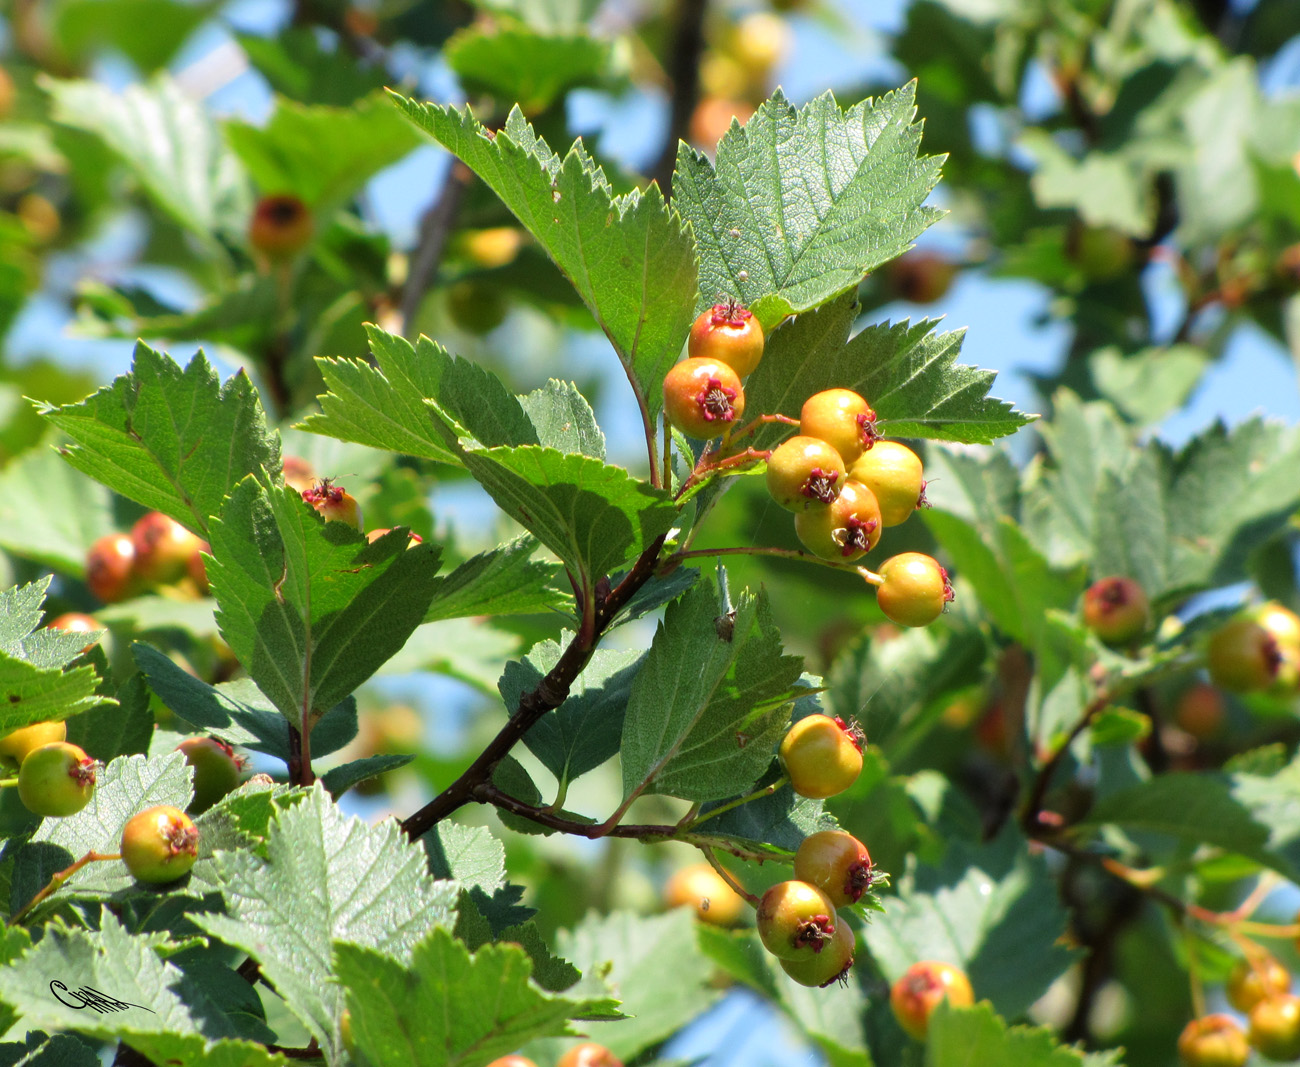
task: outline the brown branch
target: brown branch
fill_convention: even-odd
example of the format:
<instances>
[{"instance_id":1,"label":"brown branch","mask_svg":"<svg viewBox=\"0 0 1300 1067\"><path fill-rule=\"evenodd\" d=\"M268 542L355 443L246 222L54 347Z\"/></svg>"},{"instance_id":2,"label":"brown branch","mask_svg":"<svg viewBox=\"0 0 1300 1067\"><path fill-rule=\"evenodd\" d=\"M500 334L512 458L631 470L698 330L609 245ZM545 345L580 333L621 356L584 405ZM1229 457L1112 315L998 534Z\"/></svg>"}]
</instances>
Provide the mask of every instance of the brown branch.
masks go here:
<instances>
[{"instance_id":1,"label":"brown branch","mask_svg":"<svg viewBox=\"0 0 1300 1067\"><path fill-rule=\"evenodd\" d=\"M661 535L646 548L621 583L601 599L598 592L584 606L582 624L552 670L529 692L522 697L515 713L467 769L449 786L429 803L402 822L402 830L414 841L457 809L477 799L476 791L490 782L493 770L535 723L564 702L572 685L589 661L603 634L617 614L651 577L666 535Z\"/></svg>"},{"instance_id":2,"label":"brown branch","mask_svg":"<svg viewBox=\"0 0 1300 1067\"><path fill-rule=\"evenodd\" d=\"M688 138L690 121L699 99L699 67L704 48L704 20L708 0L678 0L672 41L670 47L668 72L671 84L670 118L668 134L659 158L650 174L667 196L670 191L679 142Z\"/></svg>"},{"instance_id":3,"label":"brown branch","mask_svg":"<svg viewBox=\"0 0 1300 1067\"><path fill-rule=\"evenodd\" d=\"M434 281L463 197L473 176L472 172L460 161L453 159L442 188L421 219L419 241L410 266L400 305L403 335L409 337L425 293Z\"/></svg>"}]
</instances>

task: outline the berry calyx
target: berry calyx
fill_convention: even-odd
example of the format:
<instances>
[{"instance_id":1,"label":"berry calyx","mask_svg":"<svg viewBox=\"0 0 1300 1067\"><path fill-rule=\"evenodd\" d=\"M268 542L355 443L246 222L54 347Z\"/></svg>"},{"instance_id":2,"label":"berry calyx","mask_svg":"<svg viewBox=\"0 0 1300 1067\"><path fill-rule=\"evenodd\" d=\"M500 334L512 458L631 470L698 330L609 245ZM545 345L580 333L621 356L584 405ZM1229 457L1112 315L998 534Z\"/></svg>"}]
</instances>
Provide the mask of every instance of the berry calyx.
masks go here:
<instances>
[{"instance_id":1,"label":"berry calyx","mask_svg":"<svg viewBox=\"0 0 1300 1067\"><path fill-rule=\"evenodd\" d=\"M822 891L811 884L798 880L790 880L773 885L761 898L756 915L759 936L767 950L780 959L803 961L815 958L831 943L837 922L835 907Z\"/></svg>"},{"instance_id":2,"label":"berry calyx","mask_svg":"<svg viewBox=\"0 0 1300 1067\"><path fill-rule=\"evenodd\" d=\"M688 340L688 353L690 357L720 360L730 366L740 378L754 372L764 353L765 339L761 325L748 309L734 300L712 306L700 314L693 323Z\"/></svg>"},{"instance_id":3,"label":"berry calyx","mask_svg":"<svg viewBox=\"0 0 1300 1067\"><path fill-rule=\"evenodd\" d=\"M680 362L670 369L664 379L664 408L667 421L692 438L707 440L718 436L733 425L743 413L745 404L743 389L736 371L726 363L716 358L691 357Z\"/></svg>"},{"instance_id":4,"label":"berry calyx","mask_svg":"<svg viewBox=\"0 0 1300 1067\"><path fill-rule=\"evenodd\" d=\"M798 512L795 516L795 530L802 544L810 551L822 558L840 561L851 561L862 556L878 543L883 527L879 506L871 490L850 478L844 482L836 499L827 507Z\"/></svg>"},{"instance_id":5,"label":"berry calyx","mask_svg":"<svg viewBox=\"0 0 1300 1067\"><path fill-rule=\"evenodd\" d=\"M1238 961L1228 979L1225 990L1229 1003L1237 1010L1246 1014L1260 1001L1279 994L1288 992L1291 984L1291 972L1275 957L1265 952L1251 958Z\"/></svg>"},{"instance_id":6,"label":"berry calyx","mask_svg":"<svg viewBox=\"0 0 1300 1067\"><path fill-rule=\"evenodd\" d=\"M925 484L922 462L915 452L899 442L879 440L853 463L849 471L849 477L867 486L877 498L884 528L899 525L912 515L923 503Z\"/></svg>"},{"instance_id":7,"label":"berry calyx","mask_svg":"<svg viewBox=\"0 0 1300 1067\"><path fill-rule=\"evenodd\" d=\"M556 1067L623 1067L623 1063L608 1048L593 1042L584 1042L567 1050L557 1062Z\"/></svg>"},{"instance_id":8,"label":"berry calyx","mask_svg":"<svg viewBox=\"0 0 1300 1067\"><path fill-rule=\"evenodd\" d=\"M122 858L133 877L142 882L157 884L173 881L188 873L197 858L199 831L188 815L169 805L156 805L136 814L124 826L121 839Z\"/></svg>"},{"instance_id":9,"label":"berry calyx","mask_svg":"<svg viewBox=\"0 0 1300 1067\"><path fill-rule=\"evenodd\" d=\"M1300 1057L1300 998L1290 993L1282 993L1261 1000L1249 1011L1248 1042L1266 1058L1282 1062L1289 1062Z\"/></svg>"},{"instance_id":10,"label":"berry calyx","mask_svg":"<svg viewBox=\"0 0 1300 1067\"><path fill-rule=\"evenodd\" d=\"M66 724L63 720L57 722L39 722L13 731L0 738L0 757L16 766L20 765L31 752L40 747L66 740Z\"/></svg>"},{"instance_id":11,"label":"berry calyx","mask_svg":"<svg viewBox=\"0 0 1300 1067\"><path fill-rule=\"evenodd\" d=\"M328 521L344 521L358 530L362 529L361 513L355 498L331 479L319 479L310 489L302 492L302 498L324 517Z\"/></svg>"},{"instance_id":12,"label":"berry calyx","mask_svg":"<svg viewBox=\"0 0 1300 1067\"><path fill-rule=\"evenodd\" d=\"M856 904L872 884L872 862L867 848L855 837L847 832L827 830L811 834L801 842L795 856L794 871L797 879L807 882L822 890L837 908Z\"/></svg>"},{"instance_id":13,"label":"berry calyx","mask_svg":"<svg viewBox=\"0 0 1300 1067\"><path fill-rule=\"evenodd\" d=\"M194 737L181 742L177 747L193 770L193 798L187 808L196 815L207 810L238 786L243 762L234 752L232 747L219 739L211 737Z\"/></svg>"},{"instance_id":14,"label":"berry calyx","mask_svg":"<svg viewBox=\"0 0 1300 1067\"><path fill-rule=\"evenodd\" d=\"M864 398L854 391L843 388L833 388L813 394L802 405L800 420L800 434L824 440L838 451L846 466L851 465L868 449L872 448L878 436L875 426L876 415Z\"/></svg>"},{"instance_id":15,"label":"berry calyx","mask_svg":"<svg viewBox=\"0 0 1300 1067\"><path fill-rule=\"evenodd\" d=\"M854 961L856 942L853 932L846 922L840 921L836 926L831 939L818 954L810 958L801 960L779 959L780 966L791 979L801 985L812 987L826 987L839 980L844 980Z\"/></svg>"},{"instance_id":16,"label":"berry calyx","mask_svg":"<svg viewBox=\"0 0 1300 1067\"><path fill-rule=\"evenodd\" d=\"M1084 624L1105 644L1115 646L1129 644L1142 635L1149 623L1149 601L1142 587L1135 581L1127 577L1113 576L1097 580L1085 591L1082 612Z\"/></svg>"},{"instance_id":17,"label":"berry calyx","mask_svg":"<svg viewBox=\"0 0 1300 1067\"><path fill-rule=\"evenodd\" d=\"M669 908L686 906L693 908L698 919L711 925L731 926L740 918L745 906L744 899L706 862L683 867L674 872L665 885L663 898Z\"/></svg>"},{"instance_id":18,"label":"berry calyx","mask_svg":"<svg viewBox=\"0 0 1300 1067\"><path fill-rule=\"evenodd\" d=\"M1190 1021L1179 1036L1177 1046L1180 1058L1185 1067L1244 1067L1250 1055L1250 1047L1245 1033L1231 1016L1222 1013L1207 1015Z\"/></svg>"},{"instance_id":19,"label":"berry calyx","mask_svg":"<svg viewBox=\"0 0 1300 1067\"><path fill-rule=\"evenodd\" d=\"M131 537L123 533L113 533L100 538L93 543L87 555L85 581L92 594L105 603L114 603L125 599L137 592L134 568L135 548Z\"/></svg>"},{"instance_id":20,"label":"berry calyx","mask_svg":"<svg viewBox=\"0 0 1300 1067\"><path fill-rule=\"evenodd\" d=\"M782 765L794 791L800 795L815 799L824 799L841 793L854 783L861 771L863 762L859 736L840 719L813 713L795 722L782 740L779 752Z\"/></svg>"},{"instance_id":21,"label":"berry calyx","mask_svg":"<svg viewBox=\"0 0 1300 1067\"><path fill-rule=\"evenodd\" d=\"M310 240L313 230L313 220L310 210L299 197L291 195L271 195L258 200L249 229L249 241L253 248L272 261L285 260L300 251Z\"/></svg>"},{"instance_id":22,"label":"berry calyx","mask_svg":"<svg viewBox=\"0 0 1300 1067\"><path fill-rule=\"evenodd\" d=\"M938 961L922 961L913 965L893 984L890 994L890 1005L895 1017L904 1031L917 1040L924 1040L930 1016L937 1005L944 999L955 1006L971 1006L974 1002L974 994L968 978L963 972L949 964Z\"/></svg>"},{"instance_id":23,"label":"berry calyx","mask_svg":"<svg viewBox=\"0 0 1300 1067\"><path fill-rule=\"evenodd\" d=\"M767 461L766 480L770 495L782 508L795 512L830 504L835 500L846 477L846 468L838 451L824 440L797 434L788 439L772 451Z\"/></svg>"},{"instance_id":24,"label":"berry calyx","mask_svg":"<svg viewBox=\"0 0 1300 1067\"><path fill-rule=\"evenodd\" d=\"M81 811L89 802L94 791L97 764L79 747L62 740L40 746L29 752L23 760L18 774L18 790L21 801L32 813L45 817L66 817Z\"/></svg>"},{"instance_id":25,"label":"berry calyx","mask_svg":"<svg viewBox=\"0 0 1300 1067\"><path fill-rule=\"evenodd\" d=\"M1276 638L1255 620L1247 616L1240 616L1224 624L1210 637L1206 652L1206 662L1212 681L1220 687L1238 692L1246 692L1266 689L1278 679L1284 660L1282 650Z\"/></svg>"},{"instance_id":26,"label":"berry calyx","mask_svg":"<svg viewBox=\"0 0 1300 1067\"><path fill-rule=\"evenodd\" d=\"M191 557L203 546L203 540L175 520L161 512L153 511L141 517L133 526L131 535L135 556L135 573L140 579L153 584L172 584L187 574Z\"/></svg>"},{"instance_id":27,"label":"berry calyx","mask_svg":"<svg viewBox=\"0 0 1300 1067\"><path fill-rule=\"evenodd\" d=\"M952 585L945 570L931 557L922 553L908 552L891 557L881 565L879 572L883 580L876 590L877 601L887 618L899 625L911 627L925 626L937 619L954 596Z\"/></svg>"}]
</instances>

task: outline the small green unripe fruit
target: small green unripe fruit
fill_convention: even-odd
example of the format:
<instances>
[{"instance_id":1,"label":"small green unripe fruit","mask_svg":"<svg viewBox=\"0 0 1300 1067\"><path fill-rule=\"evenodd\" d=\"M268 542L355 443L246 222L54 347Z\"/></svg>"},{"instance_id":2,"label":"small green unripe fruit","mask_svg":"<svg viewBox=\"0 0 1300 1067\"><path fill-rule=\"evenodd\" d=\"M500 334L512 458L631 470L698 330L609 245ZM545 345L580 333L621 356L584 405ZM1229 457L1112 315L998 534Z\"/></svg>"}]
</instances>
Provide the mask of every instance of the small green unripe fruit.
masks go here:
<instances>
[{"instance_id":1,"label":"small green unripe fruit","mask_svg":"<svg viewBox=\"0 0 1300 1067\"><path fill-rule=\"evenodd\" d=\"M786 510L798 512L831 504L836 499L845 480L846 470L842 457L834 447L821 439L802 435L797 435L788 439L772 451L767 461L766 478L768 490L775 501Z\"/></svg>"},{"instance_id":2,"label":"small green unripe fruit","mask_svg":"<svg viewBox=\"0 0 1300 1067\"><path fill-rule=\"evenodd\" d=\"M801 796L816 799L824 799L841 793L855 782L862 769L863 761L859 736L840 719L813 713L796 721L784 737L779 750L780 760L793 790Z\"/></svg>"},{"instance_id":3,"label":"small green unripe fruit","mask_svg":"<svg viewBox=\"0 0 1300 1067\"><path fill-rule=\"evenodd\" d=\"M837 908L857 903L872 883L872 862L867 849L857 838L847 832L827 830L809 835L800 845L795 855L794 872L797 879L807 882L822 890Z\"/></svg>"},{"instance_id":4,"label":"small green unripe fruit","mask_svg":"<svg viewBox=\"0 0 1300 1067\"><path fill-rule=\"evenodd\" d=\"M1264 690L1276 682L1285 661L1276 637L1249 616L1239 616L1226 623L1211 636L1206 649L1206 662L1212 681L1220 687L1238 692Z\"/></svg>"},{"instance_id":5,"label":"small green unripe fruit","mask_svg":"<svg viewBox=\"0 0 1300 1067\"><path fill-rule=\"evenodd\" d=\"M56 722L39 722L13 731L0 739L0 758L11 761L14 766L20 765L31 752L40 747L66 740L66 724L63 720Z\"/></svg>"},{"instance_id":6,"label":"small green unripe fruit","mask_svg":"<svg viewBox=\"0 0 1300 1067\"><path fill-rule=\"evenodd\" d=\"M762 896L756 913L757 929L765 948L780 959L805 961L815 958L831 943L837 922L835 907L823 892L811 884L798 880L789 880L773 886Z\"/></svg>"},{"instance_id":7,"label":"small green unripe fruit","mask_svg":"<svg viewBox=\"0 0 1300 1067\"><path fill-rule=\"evenodd\" d=\"M1225 990L1230 1004L1238 1011L1247 1013L1260 1001L1275 995L1288 992L1291 985L1291 974L1279 960L1270 954L1262 954L1252 960L1241 959L1235 966L1229 977Z\"/></svg>"},{"instance_id":8,"label":"small green unripe fruit","mask_svg":"<svg viewBox=\"0 0 1300 1067\"><path fill-rule=\"evenodd\" d=\"M924 1040L928 1027L929 1018L936 1006L945 999L955 1006L971 1006L974 1002L973 991L968 978L963 972L947 963L936 961L923 961L913 965L891 987L890 1002L892 1011L903 1030L917 1040Z\"/></svg>"},{"instance_id":9,"label":"small green unripe fruit","mask_svg":"<svg viewBox=\"0 0 1300 1067\"><path fill-rule=\"evenodd\" d=\"M1084 593L1083 622L1102 641L1108 645L1128 645L1142 635L1149 623L1149 601L1142 587L1130 578L1115 576L1097 580Z\"/></svg>"},{"instance_id":10,"label":"small green unripe fruit","mask_svg":"<svg viewBox=\"0 0 1300 1067\"><path fill-rule=\"evenodd\" d=\"M18 791L22 803L32 812L43 817L67 817L80 811L90 802L96 782L96 763L78 746L60 741L44 745L29 752L22 762L18 777Z\"/></svg>"},{"instance_id":11,"label":"small green unripe fruit","mask_svg":"<svg viewBox=\"0 0 1300 1067\"><path fill-rule=\"evenodd\" d=\"M447 292L447 307L452 320L457 327L468 333L481 336L491 332L504 322L509 308L505 295L499 287L486 281L475 279L464 279L453 284Z\"/></svg>"},{"instance_id":12,"label":"small green unripe fruit","mask_svg":"<svg viewBox=\"0 0 1300 1067\"><path fill-rule=\"evenodd\" d=\"M879 572L883 580L876 590L878 604L889 619L902 626L915 627L925 626L937 619L953 596L953 590L946 571L931 557L922 553L908 552L891 557L882 564Z\"/></svg>"},{"instance_id":13,"label":"small green unripe fruit","mask_svg":"<svg viewBox=\"0 0 1300 1067\"><path fill-rule=\"evenodd\" d=\"M142 882L160 884L175 880L188 873L197 858L199 831L188 815L169 805L156 805L135 815L126 824L122 832L121 845L122 858L133 877Z\"/></svg>"},{"instance_id":14,"label":"small green unripe fruit","mask_svg":"<svg viewBox=\"0 0 1300 1067\"><path fill-rule=\"evenodd\" d=\"M736 372L730 365L718 359L691 357L680 362L670 369L664 379L664 409L666 421L690 437L704 441L715 438L734 426L743 414L745 403L743 388Z\"/></svg>"},{"instance_id":15,"label":"small green unripe fruit","mask_svg":"<svg viewBox=\"0 0 1300 1067\"><path fill-rule=\"evenodd\" d=\"M1300 998L1287 992L1260 1000L1249 1012L1249 1043L1265 1058L1281 1062L1290 1062L1300 1057Z\"/></svg>"},{"instance_id":16,"label":"small green unripe fruit","mask_svg":"<svg viewBox=\"0 0 1300 1067\"><path fill-rule=\"evenodd\" d=\"M901 524L917 509L923 497L925 485L922 462L915 452L903 444L894 441L878 440L853 463L849 471L849 477L869 487L876 497L880 508L883 526L887 528Z\"/></svg>"},{"instance_id":17,"label":"small green unripe fruit","mask_svg":"<svg viewBox=\"0 0 1300 1067\"><path fill-rule=\"evenodd\" d=\"M193 782L194 794L188 810L197 815L211 807L239 785L241 762L229 745L213 737L195 737L181 742L177 747L184 755L194 774Z\"/></svg>"},{"instance_id":18,"label":"small green unripe fruit","mask_svg":"<svg viewBox=\"0 0 1300 1067\"><path fill-rule=\"evenodd\" d=\"M688 340L688 353L690 357L720 360L732 368L739 377L745 377L757 367L763 355L765 340L761 325L746 308L734 302L715 305L698 316L691 328Z\"/></svg>"},{"instance_id":19,"label":"small green unripe fruit","mask_svg":"<svg viewBox=\"0 0 1300 1067\"><path fill-rule=\"evenodd\" d=\"M836 924L831 941L824 946L821 952L810 958L799 960L779 959L780 966L790 978L799 984L810 987L824 987L844 978L854 962L856 944L854 935L847 923L841 920Z\"/></svg>"},{"instance_id":20,"label":"small green unripe fruit","mask_svg":"<svg viewBox=\"0 0 1300 1067\"><path fill-rule=\"evenodd\" d=\"M1213 1014L1191 1020L1183 1030L1177 1042L1178 1053L1185 1067L1244 1067L1250 1057L1250 1047L1245 1033L1231 1016L1224 1014Z\"/></svg>"}]
</instances>

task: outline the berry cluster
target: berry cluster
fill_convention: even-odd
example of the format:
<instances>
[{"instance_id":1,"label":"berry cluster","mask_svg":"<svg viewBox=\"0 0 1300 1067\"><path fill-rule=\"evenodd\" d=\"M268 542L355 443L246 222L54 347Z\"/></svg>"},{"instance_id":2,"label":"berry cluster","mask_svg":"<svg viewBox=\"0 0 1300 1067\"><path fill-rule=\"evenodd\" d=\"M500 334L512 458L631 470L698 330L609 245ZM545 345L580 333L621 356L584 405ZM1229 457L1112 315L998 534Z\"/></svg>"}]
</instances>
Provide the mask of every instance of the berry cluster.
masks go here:
<instances>
[{"instance_id":1,"label":"berry cluster","mask_svg":"<svg viewBox=\"0 0 1300 1067\"><path fill-rule=\"evenodd\" d=\"M1178 1040L1179 1057L1187 1067L1243 1067L1249 1058L1252 1046L1265 1059L1280 1062L1290 1062L1300 1057L1300 998L1291 992L1291 975L1285 966L1270 953L1257 949L1236 964L1227 981L1226 994L1231 1007L1247 1016L1248 1024L1246 1030L1228 1013L1215 1013L1196 1018L1187 1024Z\"/></svg>"},{"instance_id":2,"label":"berry cluster","mask_svg":"<svg viewBox=\"0 0 1300 1067\"><path fill-rule=\"evenodd\" d=\"M115 603L154 588L171 587L189 595L207 595L208 585L202 553L210 550L208 544L174 519L154 510L141 517L133 526L130 534L116 533L105 535L94 542L86 557L85 580L91 592L104 603Z\"/></svg>"},{"instance_id":3,"label":"berry cluster","mask_svg":"<svg viewBox=\"0 0 1300 1067\"><path fill-rule=\"evenodd\" d=\"M557 1062L555 1067L623 1067L623 1062L604 1046L593 1042L583 1042L566 1050ZM533 1060L518 1054L511 1054L492 1061L486 1067L538 1067Z\"/></svg>"},{"instance_id":4,"label":"berry cluster","mask_svg":"<svg viewBox=\"0 0 1300 1067\"><path fill-rule=\"evenodd\" d=\"M902 443L882 439L876 428L876 414L864 398L850 389L833 388L811 395L802 405L797 433L765 455L767 488L776 503L795 514L795 530L805 549L825 560L850 564L876 547L884 528L901 524L926 501L924 472L920 458ZM694 322L688 340L688 357L669 370L664 382L665 419L687 435L704 441L722 436L725 449L746 408L742 380L760 364L765 343L761 327L749 311L733 301L708 308ZM877 589L877 600L885 615L900 626L925 626L936 619L954 595L946 571L930 556L912 552L894 556L883 563L878 574L863 573ZM755 422L775 421L794 422L782 416L762 416Z\"/></svg>"}]
</instances>

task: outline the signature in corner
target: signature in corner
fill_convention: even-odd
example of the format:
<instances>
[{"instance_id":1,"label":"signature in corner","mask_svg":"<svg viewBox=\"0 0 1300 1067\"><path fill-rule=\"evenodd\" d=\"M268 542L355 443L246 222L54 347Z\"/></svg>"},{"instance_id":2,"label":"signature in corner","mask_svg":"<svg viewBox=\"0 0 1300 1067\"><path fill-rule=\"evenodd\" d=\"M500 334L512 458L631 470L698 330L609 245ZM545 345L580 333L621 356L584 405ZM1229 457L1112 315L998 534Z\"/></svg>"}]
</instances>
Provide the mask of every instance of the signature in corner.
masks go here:
<instances>
[{"instance_id":1,"label":"signature in corner","mask_svg":"<svg viewBox=\"0 0 1300 1067\"><path fill-rule=\"evenodd\" d=\"M50 981L50 991L60 1003L78 1010L88 1007L100 1013L114 1012L134 1007L153 1012L145 1006L119 1000L90 987L86 986L71 992L61 980Z\"/></svg>"}]
</instances>

